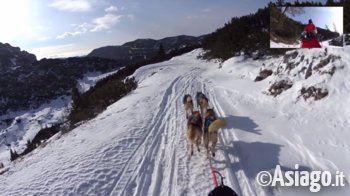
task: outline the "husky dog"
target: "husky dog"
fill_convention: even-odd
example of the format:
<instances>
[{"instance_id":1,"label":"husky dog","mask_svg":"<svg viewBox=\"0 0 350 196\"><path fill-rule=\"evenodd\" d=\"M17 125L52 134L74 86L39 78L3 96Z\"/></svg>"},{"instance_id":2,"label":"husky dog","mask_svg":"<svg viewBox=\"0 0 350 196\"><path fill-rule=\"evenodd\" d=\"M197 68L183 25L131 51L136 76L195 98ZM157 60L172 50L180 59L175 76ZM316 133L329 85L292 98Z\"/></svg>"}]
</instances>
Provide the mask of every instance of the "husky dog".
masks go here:
<instances>
[{"instance_id":1,"label":"husky dog","mask_svg":"<svg viewBox=\"0 0 350 196\"><path fill-rule=\"evenodd\" d=\"M189 117L188 119L187 128L187 138L191 148L191 155L193 155L193 145L195 142L198 150L198 152L200 152L199 145L201 141L202 135L202 118L199 112L198 111L194 111Z\"/></svg>"},{"instance_id":2,"label":"husky dog","mask_svg":"<svg viewBox=\"0 0 350 196\"><path fill-rule=\"evenodd\" d=\"M193 105L193 101L191 95L187 94L186 94L183 99L183 102L186 114L186 119L188 119L190 115L192 115L193 110L194 106Z\"/></svg>"},{"instance_id":3,"label":"husky dog","mask_svg":"<svg viewBox=\"0 0 350 196\"><path fill-rule=\"evenodd\" d=\"M200 109L202 116L204 116L209 105L208 102L208 98L201 92L197 92L196 97L197 106L201 107L200 108Z\"/></svg>"},{"instance_id":4,"label":"husky dog","mask_svg":"<svg viewBox=\"0 0 350 196\"><path fill-rule=\"evenodd\" d=\"M224 126L225 124L224 120L222 119L217 118L217 117L213 109L208 109L205 115L204 130L203 138L205 147L207 151L207 155L211 150L212 156L215 156L215 148L217 143L218 137L218 130ZM209 147L209 143L211 144Z\"/></svg>"}]
</instances>

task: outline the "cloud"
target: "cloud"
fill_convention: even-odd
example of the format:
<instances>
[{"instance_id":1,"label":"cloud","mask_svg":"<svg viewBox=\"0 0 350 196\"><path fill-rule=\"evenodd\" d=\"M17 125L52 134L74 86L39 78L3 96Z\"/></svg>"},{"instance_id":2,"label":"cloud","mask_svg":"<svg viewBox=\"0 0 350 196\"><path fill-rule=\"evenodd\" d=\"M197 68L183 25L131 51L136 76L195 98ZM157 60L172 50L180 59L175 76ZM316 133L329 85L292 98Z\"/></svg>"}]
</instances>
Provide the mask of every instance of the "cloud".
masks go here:
<instances>
[{"instance_id":1,"label":"cloud","mask_svg":"<svg viewBox=\"0 0 350 196\"><path fill-rule=\"evenodd\" d=\"M61 39L72 36L78 35L78 33L76 32L64 32L63 34L56 36L56 39Z\"/></svg>"},{"instance_id":2,"label":"cloud","mask_svg":"<svg viewBox=\"0 0 350 196\"><path fill-rule=\"evenodd\" d=\"M74 12L85 12L90 11L92 7L90 2L87 0L54 0L54 1L50 6L60 10Z\"/></svg>"},{"instance_id":3,"label":"cloud","mask_svg":"<svg viewBox=\"0 0 350 196\"><path fill-rule=\"evenodd\" d=\"M73 36L75 36L83 34L90 32L99 32L110 29L119 22L123 19L131 19L131 20L135 17L132 15L126 15L128 16L119 15L107 14L103 16L95 19L90 23L84 23L80 25L72 24L70 25L75 29L71 32L65 32L60 35L56 36L56 39L61 39Z\"/></svg>"},{"instance_id":4,"label":"cloud","mask_svg":"<svg viewBox=\"0 0 350 196\"><path fill-rule=\"evenodd\" d=\"M115 6L111 6L107 8L106 7L105 12L117 12L118 10L119 9Z\"/></svg>"},{"instance_id":5,"label":"cloud","mask_svg":"<svg viewBox=\"0 0 350 196\"><path fill-rule=\"evenodd\" d=\"M109 29L117 23L120 22L123 17L124 16L120 15L106 14L105 16L94 19L93 22L95 26L89 31L93 32L97 32Z\"/></svg>"},{"instance_id":6,"label":"cloud","mask_svg":"<svg viewBox=\"0 0 350 196\"><path fill-rule=\"evenodd\" d=\"M86 23L84 23L80 25L74 25L75 27L73 32L64 32L63 34L56 36L56 39L62 39L67 37L74 36L78 35L83 34L89 31L89 30L92 26L93 25Z\"/></svg>"},{"instance_id":7,"label":"cloud","mask_svg":"<svg viewBox=\"0 0 350 196\"><path fill-rule=\"evenodd\" d=\"M29 49L28 50L30 53L34 53L37 57L38 59L45 58L58 58L62 57L79 56L88 54L91 50L91 49L80 46L74 43L69 44L59 45L58 45L42 47Z\"/></svg>"},{"instance_id":8,"label":"cloud","mask_svg":"<svg viewBox=\"0 0 350 196\"><path fill-rule=\"evenodd\" d=\"M86 33L86 32L90 31L90 29L94 27L92 24L86 23L84 23L80 25L72 25L70 26L75 26L74 31L72 32L64 32L63 34L56 36L56 39L62 39L67 37L74 36Z\"/></svg>"},{"instance_id":9,"label":"cloud","mask_svg":"<svg viewBox=\"0 0 350 196\"><path fill-rule=\"evenodd\" d=\"M132 20L135 18L134 15L130 14L125 17Z\"/></svg>"}]
</instances>

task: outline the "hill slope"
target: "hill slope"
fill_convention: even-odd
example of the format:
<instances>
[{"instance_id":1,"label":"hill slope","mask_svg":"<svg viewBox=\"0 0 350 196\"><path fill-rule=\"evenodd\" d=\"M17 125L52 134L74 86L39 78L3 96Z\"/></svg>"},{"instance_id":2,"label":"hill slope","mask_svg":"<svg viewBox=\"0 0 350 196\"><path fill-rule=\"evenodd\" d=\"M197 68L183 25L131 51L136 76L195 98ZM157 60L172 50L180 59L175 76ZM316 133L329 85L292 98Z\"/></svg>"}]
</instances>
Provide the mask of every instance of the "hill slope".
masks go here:
<instances>
[{"instance_id":1,"label":"hill slope","mask_svg":"<svg viewBox=\"0 0 350 196\"><path fill-rule=\"evenodd\" d=\"M89 52L88 56L93 57L98 57L116 60L123 63L127 65L147 60L154 58L157 54L161 45L162 45L165 53L169 53L186 47L200 46L203 37L198 37L183 35L178 36L169 37L158 40L150 39L138 39L134 41L128 42L120 46L107 46L95 49L90 53Z\"/></svg>"},{"instance_id":2,"label":"hill slope","mask_svg":"<svg viewBox=\"0 0 350 196\"><path fill-rule=\"evenodd\" d=\"M77 84L79 79L83 79L88 74L105 73L116 70L125 65L113 60L105 59L94 57L75 57L63 59L43 59L37 62L35 55L22 51L17 47L13 47L8 44L0 44L0 128L3 120L2 116L12 112L37 108L42 105L63 96L69 96L72 90Z\"/></svg>"}]
</instances>

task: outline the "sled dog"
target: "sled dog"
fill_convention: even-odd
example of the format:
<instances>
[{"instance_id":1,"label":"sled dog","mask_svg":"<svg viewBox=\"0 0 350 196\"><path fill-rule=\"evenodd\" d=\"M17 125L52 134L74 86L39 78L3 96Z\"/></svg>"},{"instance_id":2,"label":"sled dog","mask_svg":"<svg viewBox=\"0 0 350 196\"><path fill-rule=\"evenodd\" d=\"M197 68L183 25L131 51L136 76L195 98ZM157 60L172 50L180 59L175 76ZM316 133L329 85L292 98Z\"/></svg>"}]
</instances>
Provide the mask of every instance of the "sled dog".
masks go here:
<instances>
[{"instance_id":1,"label":"sled dog","mask_svg":"<svg viewBox=\"0 0 350 196\"><path fill-rule=\"evenodd\" d=\"M211 150L212 156L215 156L215 153L216 149L215 149L218 139L218 130L224 126L225 124L224 120L217 117L213 109L208 109L205 115L204 130L203 138L205 147L208 155ZM210 147L209 145L210 143Z\"/></svg>"},{"instance_id":2,"label":"sled dog","mask_svg":"<svg viewBox=\"0 0 350 196\"><path fill-rule=\"evenodd\" d=\"M186 113L186 119L188 119L190 115L192 115L193 110L194 106L193 105L193 101L191 95L187 94L186 94L183 99L184 108Z\"/></svg>"},{"instance_id":3,"label":"sled dog","mask_svg":"<svg viewBox=\"0 0 350 196\"><path fill-rule=\"evenodd\" d=\"M199 145L201 141L202 137L202 118L199 112L198 111L194 111L189 117L188 119L187 126L187 138L191 148L191 155L193 155L193 147L194 143L196 144L198 151L199 152L200 152Z\"/></svg>"},{"instance_id":4,"label":"sled dog","mask_svg":"<svg viewBox=\"0 0 350 196\"><path fill-rule=\"evenodd\" d=\"M202 116L204 116L208 107L209 106L207 97L201 92L197 92L196 97L197 106L201 108L200 109Z\"/></svg>"}]
</instances>

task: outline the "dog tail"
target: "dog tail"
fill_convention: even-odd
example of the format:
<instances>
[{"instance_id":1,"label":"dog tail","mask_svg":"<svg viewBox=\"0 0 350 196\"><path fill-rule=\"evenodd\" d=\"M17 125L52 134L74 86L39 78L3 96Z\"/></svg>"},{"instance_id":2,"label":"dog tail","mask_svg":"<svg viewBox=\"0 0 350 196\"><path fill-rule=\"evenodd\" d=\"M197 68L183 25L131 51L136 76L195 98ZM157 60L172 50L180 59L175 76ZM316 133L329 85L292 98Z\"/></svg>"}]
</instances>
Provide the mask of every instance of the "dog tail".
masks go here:
<instances>
[{"instance_id":1,"label":"dog tail","mask_svg":"<svg viewBox=\"0 0 350 196\"><path fill-rule=\"evenodd\" d=\"M217 119L211 123L208 128L209 133L210 132L214 132L221 128L225 125L225 121L222 119Z\"/></svg>"}]
</instances>

